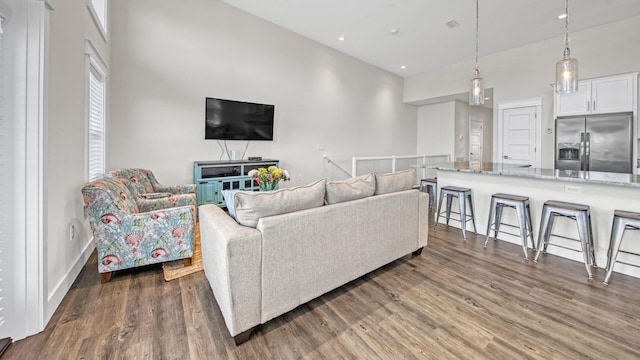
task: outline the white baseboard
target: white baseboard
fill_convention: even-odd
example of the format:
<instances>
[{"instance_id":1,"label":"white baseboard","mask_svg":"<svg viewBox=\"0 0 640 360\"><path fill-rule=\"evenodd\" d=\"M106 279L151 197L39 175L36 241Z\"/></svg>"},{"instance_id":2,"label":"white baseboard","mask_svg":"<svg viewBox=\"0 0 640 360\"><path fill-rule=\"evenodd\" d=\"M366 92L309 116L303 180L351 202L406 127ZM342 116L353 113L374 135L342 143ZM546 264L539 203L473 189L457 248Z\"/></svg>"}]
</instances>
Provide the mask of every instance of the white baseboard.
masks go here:
<instances>
[{"instance_id":1,"label":"white baseboard","mask_svg":"<svg viewBox=\"0 0 640 360\"><path fill-rule=\"evenodd\" d=\"M90 240L87 244L76 260L73 265L61 280L49 294L45 306L44 322L45 326L49 321L56 310L78 276L95 248L95 244L92 236Z\"/></svg>"}]
</instances>

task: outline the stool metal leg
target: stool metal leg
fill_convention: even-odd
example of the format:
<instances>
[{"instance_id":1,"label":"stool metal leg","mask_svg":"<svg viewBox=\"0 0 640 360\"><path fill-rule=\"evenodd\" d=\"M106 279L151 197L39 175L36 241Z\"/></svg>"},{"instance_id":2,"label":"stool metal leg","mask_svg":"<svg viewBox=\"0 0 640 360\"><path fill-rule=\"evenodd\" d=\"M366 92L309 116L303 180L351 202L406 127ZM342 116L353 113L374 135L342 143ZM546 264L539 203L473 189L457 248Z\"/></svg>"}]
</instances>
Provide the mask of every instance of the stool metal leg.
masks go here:
<instances>
[{"instance_id":1,"label":"stool metal leg","mask_svg":"<svg viewBox=\"0 0 640 360\"><path fill-rule=\"evenodd\" d=\"M498 232L499 234L499 230L501 223L501 221L504 205L505 204L499 203L496 208L495 222L494 229L494 239L497 240Z\"/></svg>"},{"instance_id":2,"label":"stool metal leg","mask_svg":"<svg viewBox=\"0 0 640 360\"><path fill-rule=\"evenodd\" d=\"M587 223L589 235L590 252L591 260L591 266L595 268L596 267L597 267L595 255L593 232L590 211L589 211L587 216Z\"/></svg>"},{"instance_id":3,"label":"stool metal leg","mask_svg":"<svg viewBox=\"0 0 640 360\"><path fill-rule=\"evenodd\" d=\"M580 241L581 242L584 261L588 276L588 279L593 279L591 268L592 261L591 257L590 244L589 246L590 239L589 232L588 217L586 213L583 213L576 215L576 219Z\"/></svg>"},{"instance_id":4,"label":"stool metal leg","mask_svg":"<svg viewBox=\"0 0 640 360\"><path fill-rule=\"evenodd\" d=\"M439 201L437 206L437 210L435 223L434 230L435 231L438 225L440 217L441 217L441 209L442 203L444 199L444 192L441 191L440 194Z\"/></svg>"},{"instance_id":5,"label":"stool metal leg","mask_svg":"<svg viewBox=\"0 0 640 360\"><path fill-rule=\"evenodd\" d=\"M446 224L449 225L450 216L452 204L453 196L452 194L446 194L447 199L446 218Z\"/></svg>"},{"instance_id":6,"label":"stool metal leg","mask_svg":"<svg viewBox=\"0 0 640 360\"><path fill-rule=\"evenodd\" d=\"M429 202L429 208L431 209L433 206L436 199L436 191L435 186L431 185L427 185L427 187L430 199Z\"/></svg>"},{"instance_id":7,"label":"stool metal leg","mask_svg":"<svg viewBox=\"0 0 640 360\"><path fill-rule=\"evenodd\" d=\"M543 249L543 253L547 253L548 246L550 241L551 232L553 228L553 225L555 221L556 215L553 211L549 215L549 222L546 230L544 236L545 242L544 240Z\"/></svg>"},{"instance_id":8,"label":"stool metal leg","mask_svg":"<svg viewBox=\"0 0 640 360\"><path fill-rule=\"evenodd\" d=\"M533 253L536 253L536 248L537 250L536 244L534 240L533 230L531 216L530 204L527 202L526 208L527 218L527 228L529 232L528 235L530 238L532 246L532 249Z\"/></svg>"},{"instance_id":9,"label":"stool metal leg","mask_svg":"<svg viewBox=\"0 0 640 360\"><path fill-rule=\"evenodd\" d=\"M527 248L527 240L528 236L527 231L527 222L525 214L525 208L524 203L516 203L516 212L520 229L520 233L524 255L524 259L528 259Z\"/></svg>"},{"instance_id":10,"label":"stool metal leg","mask_svg":"<svg viewBox=\"0 0 640 360\"><path fill-rule=\"evenodd\" d=\"M474 231L474 234L477 234L477 230L475 222L475 216L473 207L472 196L470 191L467 195L468 202L469 206L470 213L471 215L471 219ZM466 229L466 217L464 217L464 221L465 227Z\"/></svg>"},{"instance_id":11,"label":"stool metal leg","mask_svg":"<svg viewBox=\"0 0 640 360\"><path fill-rule=\"evenodd\" d=\"M540 255L544 248L546 252L546 245L543 245L548 242L548 238L550 233L550 228L549 224L550 220L550 210L545 206L543 206L539 232L538 237L538 242L536 254L534 258L534 262L537 262Z\"/></svg>"},{"instance_id":12,"label":"stool metal leg","mask_svg":"<svg viewBox=\"0 0 640 360\"><path fill-rule=\"evenodd\" d=\"M438 192L437 189L437 184L433 186L432 185L432 190L433 194L434 202L436 201ZM434 204L435 206L435 203Z\"/></svg>"},{"instance_id":13,"label":"stool metal leg","mask_svg":"<svg viewBox=\"0 0 640 360\"><path fill-rule=\"evenodd\" d=\"M484 247L488 247L487 246L490 236L492 222L494 215L496 212L496 200L493 196L491 199L490 207L490 211L488 219L488 223L486 233L486 237L484 245ZM497 236L497 234L495 231L494 234L494 240ZM497 221L496 219L495 226L497 226Z\"/></svg>"},{"instance_id":14,"label":"stool metal leg","mask_svg":"<svg viewBox=\"0 0 640 360\"><path fill-rule=\"evenodd\" d=\"M614 217L609 247L608 252L608 256L605 276L602 284L608 285L608 283L613 271L619 250L623 235L626 227L626 223L622 219L618 217Z\"/></svg>"},{"instance_id":15,"label":"stool metal leg","mask_svg":"<svg viewBox=\"0 0 640 360\"><path fill-rule=\"evenodd\" d=\"M459 194L458 197L458 203L460 216L460 220L463 237L466 241L466 208L465 199L463 194ZM475 224L474 226L474 231L475 229Z\"/></svg>"}]
</instances>

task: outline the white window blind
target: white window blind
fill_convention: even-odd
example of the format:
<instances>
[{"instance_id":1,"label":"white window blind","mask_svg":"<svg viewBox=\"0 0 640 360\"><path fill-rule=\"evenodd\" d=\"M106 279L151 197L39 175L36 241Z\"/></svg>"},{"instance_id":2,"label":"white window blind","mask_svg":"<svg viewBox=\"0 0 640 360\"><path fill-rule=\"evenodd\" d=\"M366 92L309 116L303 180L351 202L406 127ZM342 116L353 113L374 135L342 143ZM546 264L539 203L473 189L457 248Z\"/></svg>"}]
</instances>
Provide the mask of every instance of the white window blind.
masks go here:
<instances>
[{"instance_id":1,"label":"white window blind","mask_svg":"<svg viewBox=\"0 0 640 360\"><path fill-rule=\"evenodd\" d=\"M89 124L88 145L88 156L89 182L103 177L105 170L105 119L104 106L105 94L104 77L92 66L90 66L89 74L88 119Z\"/></svg>"},{"instance_id":2,"label":"white window blind","mask_svg":"<svg viewBox=\"0 0 640 360\"><path fill-rule=\"evenodd\" d=\"M88 162L88 180L91 181L102 178L105 171L105 151L106 142L105 127L106 118L105 114L106 94L105 86L106 82L106 67L91 42L87 40L85 48L85 52L87 56L87 63L88 93L87 100L88 144L87 148L88 152L87 156Z\"/></svg>"}]
</instances>

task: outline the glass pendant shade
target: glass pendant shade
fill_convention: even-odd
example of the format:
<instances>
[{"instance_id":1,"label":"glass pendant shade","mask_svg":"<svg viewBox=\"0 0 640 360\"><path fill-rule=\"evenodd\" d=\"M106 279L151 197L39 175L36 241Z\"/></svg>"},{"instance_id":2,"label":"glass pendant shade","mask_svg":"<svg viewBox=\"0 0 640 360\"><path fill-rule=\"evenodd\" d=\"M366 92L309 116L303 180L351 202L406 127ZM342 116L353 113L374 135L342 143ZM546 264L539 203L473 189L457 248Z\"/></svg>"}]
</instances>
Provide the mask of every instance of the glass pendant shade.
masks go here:
<instances>
[{"instance_id":1,"label":"glass pendant shade","mask_svg":"<svg viewBox=\"0 0 640 360\"><path fill-rule=\"evenodd\" d=\"M477 68L474 73L475 77L471 82L471 88L469 92L469 105L473 106L482 105L484 104L484 89L483 80L480 76Z\"/></svg>"},{"instance_id":2,"label":"glass pendant shade","mask_svg":"<svg viewBox=\"0 0 640 360\"><path fill-rule=\"evenodd\" d=\"M565 0L565 30L563 59L556 63L556 76L555 89L557 93L562 94L574 93L578 91L578 60L570 57L569 40L570 42L569 33L569 0Z\"/></svg>"},{"instance_id":3,"label":"glass pendant shade","mask_svg":"<svg viewBox=\"0 0 640 360\"><path fill-rule=\"evenodd\" d=\"M555 88L557 93L572 93L578 91L578 63L577 59L571 58L568 47L567 49L566 47L563 59L556 63L556 84Z\"/></svg>"}]
</instances>

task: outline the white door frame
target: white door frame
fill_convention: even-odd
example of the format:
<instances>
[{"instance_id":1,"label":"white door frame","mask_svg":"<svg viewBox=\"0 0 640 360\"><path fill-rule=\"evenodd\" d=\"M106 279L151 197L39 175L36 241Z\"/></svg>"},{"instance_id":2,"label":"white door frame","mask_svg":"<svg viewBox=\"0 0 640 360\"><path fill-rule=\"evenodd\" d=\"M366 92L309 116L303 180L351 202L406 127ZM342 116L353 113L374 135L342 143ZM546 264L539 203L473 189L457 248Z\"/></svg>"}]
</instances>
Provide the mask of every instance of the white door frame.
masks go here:
<instances>
[{"instance_id":1,"label":"white door frame","mask_svg":"<svg viewBox=\"0 0 640 360\"><path fill-rule=\"evenodd\" d=\"M48 41L49 13L52 9L49 0L28 1L16 0L0 0L11 8L11 21L6 24L11 27L15 70L16 75L12 82L5 85L12 91L12 97L6 99L13 104L9 109L11 118L17 134L12 140L20 151L17 155L18 161L11 161L14 172L13 183L16 187L14 201L11 205L15 211L11 224L14 244L13 253L14 266L8 268L6 276L13 277L15 293L8 293L15 308L7 310L12 312L11 326L6 334L16 340L35 334L43 330L45 325L45 281L46 263L44 248L44 227L45 222L44 207L44 161L46 102L45 70Z\"/></svg>"},{"instance_id":2,"label":"white door frame","mask_svg":"<svg viewBox=\"0 0 640 360\"><path fill-rule=\"evenodd\" d=\"M494 156L494 162L500 162L503 158L503 140L504 118L504 110L528 107L536 107L536 117L535 121L536 139L535 163L531 166L538 169L541 165L542 142L541 139L542 132L541 123L543 99L541 98L535 98L515 102L503 103L498 103L498 127L497 131L498 147L497 151Z\"/></svg>"}]
</instances>

